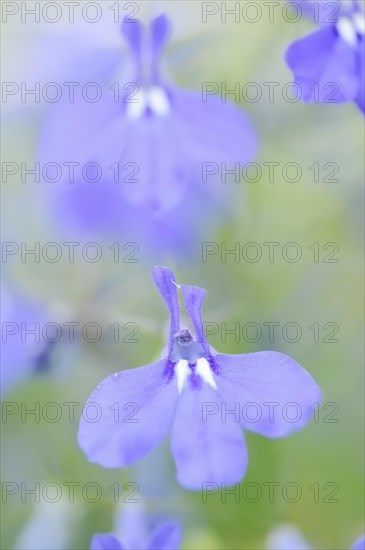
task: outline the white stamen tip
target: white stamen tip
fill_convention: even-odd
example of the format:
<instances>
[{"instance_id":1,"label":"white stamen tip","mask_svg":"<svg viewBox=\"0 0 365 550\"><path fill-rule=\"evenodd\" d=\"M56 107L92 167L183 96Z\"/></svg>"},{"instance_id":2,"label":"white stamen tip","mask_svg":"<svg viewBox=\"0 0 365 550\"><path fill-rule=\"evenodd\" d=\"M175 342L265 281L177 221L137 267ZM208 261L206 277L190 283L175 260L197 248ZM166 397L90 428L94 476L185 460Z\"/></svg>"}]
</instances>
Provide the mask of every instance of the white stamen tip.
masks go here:
<instances>
[{"instance_id":1,"label":"white stamen tip","mask_svg":"<svg viewBox=\"0 0 365 550\"><path fill-rule=\"evenodd\" d=\"M134 98L127 102L127 113L128 117L135 120L140 118L143 114L146 108L146 97L144 92L139 88L134 97Z\"/></svg>"},{"instance_id":2,"label":"white stamen tip","mask_svg":"<svg viewBox=\"0 0 365 550\"><path fill-rule=\"evenodd\" d=\"M357 36L355 26L352 20L347 17L341 17L337 24L337 29L342 39L352 46L357 46Z\"/></svg>"},{"instance_id":3,"label":"white stamen tip","mask_svg":"<svg viewBox=\"0 0 365 550\"><path fill-rule=\"evenodd\" d=\"M170 111L170 104L166 93L162 87L157 86L153 86L149 88L140 88L127 103L127 107L126 111L128 117L135 120L141 118L148 107L156 116L166 116Z\"/></svg>"},{"instance_id":4,"label":"white stamen tip","mask_svg":"<svg viewBox=\"0 0 365 550\"><path fill-rule=\"evenodd\" d=\"M149 90L149 104L152 110L158 115L163 116L168 114L170 110L169 102L166 93L161 87L153 86Z\"/></svg>"},{"instance_id":5,"label":"white stamen tip","mask_svg":"<svg viewBox=\"0 0 365 550\"><path fill-rule=\"evenodd\" d=\"M353 15L353 20L356 31L360 34L365 35L365 17L363 13L358 12Z\"/></svg>"},{"instance_id":6,"label":"white stamen tip","mask_svg":"<svg viewBox=\"0 0 365 550\"><path fill-rule=\"evenodd\" d=\"M184 387L186 380L188 377L190 371L188 361L182 359L177 362L177 363L175 367L175 370L177 378L178 392L181 393Z\"/></svg>"},{"instance_id":7,"label":"white stamen tip","mask_svg":"<svg viewBox=\"0 0 365 550\"><path fill-rule=\"evenodd\" d=\"M208 362L207 359L203 358L199 358L196 363L196 371L202 378L206 383L210 385L213 389L217 389L217 386L215 381L213 377L212 371Z\"/></svg>"}]
</instances>

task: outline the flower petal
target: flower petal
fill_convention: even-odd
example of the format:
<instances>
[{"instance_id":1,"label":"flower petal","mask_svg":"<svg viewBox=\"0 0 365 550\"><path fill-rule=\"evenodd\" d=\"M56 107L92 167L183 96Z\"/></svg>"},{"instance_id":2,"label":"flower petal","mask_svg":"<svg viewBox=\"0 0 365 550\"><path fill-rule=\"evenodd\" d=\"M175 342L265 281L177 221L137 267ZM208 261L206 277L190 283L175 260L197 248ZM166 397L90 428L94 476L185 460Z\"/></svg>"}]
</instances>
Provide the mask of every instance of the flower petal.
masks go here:
<instances>
[{"instance_id":1,"label":"flower petal","mask_svg":"<svg viewBox=\"0 0 365 550\"><path fill-rule=\"evenodd\" d=\"M110 534L102 533L98 533L93 535L90 546L90 550L124 550L123 546L122 546L118 540L113 534L109 533Z\"/></svg>"},{"instance_id":2,"label":"flower petal","mask_svg":"<svg viewBox=\"0 0 365 550\"><path fill-rule=\"evenodd\" d=\"M121 241L131 244L138 252L138 256L145 259L164 262L172 254L186 257L190 259L197 250L196 244L208 226L214 223L217 218L218 208L211 208L206 199L197 193L193 204L185 197L178 207L171 210L161 217L154 216L146 205L133 205L122 197L115 183L101 182L94 184L77 183L67 189L54 187L54 191L47 196L47 212L51 224L55 224L66 240L82 240L88 242L106 237L108 242Z\"/></svg>"},{"instance_id":3,"label":"flower petal","mask_svg":"<svg viewBox=\"0 0 365 550\"><path fill-rule=\"evenodd\" d=\"M175 381L170 379L166 368L168 363L166 359L143 367L122 371L108 377L92 392L83 410L79 425L78 440L79 445L87 456L90 462L95 462L105 467L119 467L128 465L142 458L163 440L172 422L177 394L177 387Z\"/></svg>"},{"instance_id":4,"label":"flower petal","mask_svg":"<svg viewBox=\"0 0 365 550\"><path fill-rule=\"evenodd\" d=\"M330 103L336 103L353 100L358 91L358 69L355 49L346 42L340 38L334 26L327 26L292 43L287 50L285 55L287 63L294 74L296 83L301 89L303 101Z\"/></svg>"},{"instance_id":5,"label":"flower petal","mask_svg":"<svg viewBox=\"0 0 365 550\"><path fill-rule=\"evenodd\" d=\"M56 163L63 168L57 180L57 185L86 181L90 186L100 181L110 181L118 188L130 185L128 178L132 172L131 168L116 164L127 141L129 132L128 121L124 114L124 104L116 101L110 89L102 88L99 93L101 99L96 102L87 101L87 99L75 94L75 101L71 102L64 98L52 107L49 112L41 136L38 154L38 159L41 164ZM133 164L134 158L129 157L128 161Z\"/></svg>"},{"instance_id":6,"label":"flower petal","mask_svg":"<svg viewBox=\"0 0 365 550\"><path fill-rule=\"evenodd\" d=\"M121 26L121 30L122 34L126 40L137 61L140 61L141 54L142 34L143 28L141 22L138 20L132 20L128 17L125 17Z\"/></svg>"},{"instance_id":7,"label":"flower petal","mask_svg":"<svg viewBox=\"0 0 365 550\"><path fill-rule=\"evenodd\" d=\"M178 550L181 544L182 536L180 524L177 522L168 522L160 524L153 532L147 548L147 550Z\"/></svg>"},{"instance_id":8,"label":"flower petal","mask_svg":"<svg viewBox=\"0 0 365 550\"><path fill-rule=\"evenodd\" d=\"M155 101L158 105L166 92L163 104L164 114L141 112L135 120L129 112L132 104L127 101L136 101L137 88L128 89L129 96L116 100L112 91L106 88L102 88L100 100L94 103L77 96L74 102L61 101L50 110L43 133L38 157L41 164L56 163L63 168L60 183L67 183L69 169L73 172L74 181L99 180L114 183L123 197L132 204L147 205L157 215L161 216L180 203L187 192L196 197L196 186L202 186L202 163L245 164L251 160L256 150L256 138L251 125L242 111L229 103L224 103L213 97L206 103L202 102L201 94L177 89L166 90L157 87ZM214 185L209 177L209 194L226 197L227 191L218 178ZM67 169L71 162L72 168Z\"/></svg>"},{"instance_id":9,"label":"flower petal","mask_svg":"<svg viewBox=\"0 0 365 550\"><path fill-rule=\"evenodd\" d=\"M171 448L176 464L178 481L185 487L189 489L201 490L204 483L231 484L240 481L244 474L247 466L248 458L242 432L238 423L229 418L223 423L219 415L213 415L208 418L204 418L203 411L204 403L215 403L220 396L207 384L203 382L200 388L193 389L188 383L180 394L172 431Z\"/></svg>"},{"instance_id":10,"label":"flower petal","mask_svg":"<svg viewBox=\"0 0 365 550\"><path fill-rule=\"evenodd\" d=\"M169 33L170 27L169 20L166 14L162 14L152 20L151 25L151 33L152 49L154 57L158 56L166 43L169 37Z\"/></svg>"},{"instance_id":11,"label":"flower petal","mask_svg":"<svg viewBox=\"0 0 365 550\"><path fill-rule=\"evenodd\" d=\"M365 114L365 40L363 39L359 41L358 50L358 55L359 77L359 89L355 100L360 110Z\"/></svg>"},{"instance_id":12,"label":"flower petal","mask_svg":"<svg viewBox=\"0 0 365 550\"><path fill-rule=\"evenodd\" d=\"M134 183L130 177L130 182L125 181L121 188L124 195L132 204L148 204L151 210L157 215L162 216L181 201L191 180L190 169L190 149L186 151L181 151L178 145L182 139L180 123L170 105L170 111L164 115L144 114L138 120L130 120L126 130L129 139L120 140L121 145L119 155L115 160L119 162L120 166L127 166L132 163L135 169ZM164 97L164 89L159 89L157 93Z\"/></svg>"},{"instance_id":13,"label":"flower petal","mask_svg":"<svg viewBox=\"0 0 365 550\"><path fill-rule=\"evenodd\" d=\"M172 350L173 346L173 338L175 334L179 332L180 326L180 315L177 286L173 272L164 266L155 266L152 272L152 277L169 310L171 319L170 324L169 347L169 354Z\"/></svg>"},{"instance_id":14,"label":"flower petal","mask_svg":"<svg viewBox=\"0 0 365 550\"><path fill-rule=\"evenodd\" d=\"M297 10L301 9L303 14L314 22L321 25L328 24L332 24L338 21L341 11L340 0L334 0L330 2L323 2L316 0L291 0L291 2Z\"/></svg>"},{"instance_id":15,"label":"flower petal","mask_svg":"<svg viewBox=\"0 0 365 550\"><path fill-rule=\"evenodd\" d=\"M26 330L33 329L37 334L37 327L41 333L43 325L47 322L46 313L39 303L34 302L12 287L1 284L1 321L2 328L1 351L0 386L1 395L5 394L12 386L29 376L39 366L43 359L48 357L47 353L52 342L47 343L43 338L37 338L36 333L32 337L25 334Z\"/></svg>"},{"instance_id":16,"label":"flower petal","mask_svg":"<svg viewBox=\"0 0 365 550\"><path fill-rule=\"evenodd\" d=\"M354 543L351 548L351 550L365 550L365 534L361 536L354 542Z\"/></svg>"},{"instance_id":17,"label":"flower petal","mask_svg":"<svg viewBox=\"0 0 365 550\"><path fill-rule=\"evenodd\" d=\"M186 309L189 315L195 329L197 342L202 344L206 344L206 347L209 348L207 344L206 335L205 335L202 317L202 305L206 295L207 291L203 288L197 286L181 285L181 289L183 296Z\"/></svg>"},{"instance_id":18,"label":"flower petal","mask_svg":"<svg viewBox=\"0 0 365 550\"><path fill-rule=\"evenodd\" d=\"M309 422L313 415L314 408L321 400L322 394L318 385L309 373L295 361L288 356L277 352L259 352L239 355L217 355L214 359L218 369L216 380L219 391L225 401L224 407L229 411L235 410L244 428L269 437L281 437L300 429Z\"/></svg>"},{"instance_id":19,"label":"flower petal","mask_svg":"<svg viewBox=\"0 0 365 550\"><path fill-rule=\"evenodd\" d=\"M257 150L257 137L253 126L248 117L241 108L229 101L225 102L215 96L217 90L211 95L207 95L205 102L201 93L179 89L174 89L171 93L172 108L179 125L180 140L179 147L184 156L189 159L197 169L198 181L202 180L202 163L206 162L227 163L227 165L237 162L243 165L252 160Z\"/></svg>"}]
</instances>

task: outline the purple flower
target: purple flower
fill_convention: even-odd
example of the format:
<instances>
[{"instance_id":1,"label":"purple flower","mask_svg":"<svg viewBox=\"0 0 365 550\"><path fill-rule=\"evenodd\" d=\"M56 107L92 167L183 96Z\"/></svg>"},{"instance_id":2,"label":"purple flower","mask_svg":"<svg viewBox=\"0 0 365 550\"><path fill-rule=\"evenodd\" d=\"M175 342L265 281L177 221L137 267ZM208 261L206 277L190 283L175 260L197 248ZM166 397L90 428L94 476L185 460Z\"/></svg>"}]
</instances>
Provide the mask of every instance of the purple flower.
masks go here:
<instances>
[{"instance_id":1,"label":"purple flower","mask_svg":"<svg viewBox=\"0 0 365 550\"><path fill-rule=\"evenodd\" d=\"M201 314L201 310L206 291L196 286L180 286L185 306L195 330L195 339L188 328L181 328L177 289L173 273L165 267L154 267L153 278L169 310L171 319L168 342L162 359L146 366L116 373L102 381L89 397L79 424L78 442L90 461L108 468L126 466L140 459L158 445L172 427L171 448L175 461L179 483L190 489L199 489L206 482L233 484L241 479L246 470L248 459L241 427L272 437L284 436L303 427L312 417L314 404L322 399L320 389L309 373L288 356L275 352L262 352L237 355L218 354L206 341ZM298 414L295 423L282 413L289 402L294 403ZM253 423L245 407L255 407L257 417ZM95 409L99 411L97 421L89 421L95 418ZM86 413L93 408L93 414ZM129 417L125 420L127 408ZM228 414L233 409L236 414ZM245 408L245 414L239 414Z\"/></svg>"},{"instance_id":2,"label":"purple flower","mask_svg":"<svg viewBox=\"0 0 365 550\"><path fill-rule=\"evenodd\" d=\"M90 550L179 550L182 537L180 523L177 521L168 521L158 524L149 536L147 534L147 524L146 517L138 506L129 504L123 511L121 517L117 514L118 523L116 526L116 532L112 533L98 533L93 536L90 546Z\"/></svg>"},{"instance_id":3,"label":"purple flower","mask_svg":"<svg viewBox=\"0 0 365 550\"><path fill-rule=\"evenodd\" d=\"M294 74L295 82L301 89L303 102L312 102L336 103L350 101L355 101L361 111L365 112L364 98L365 94L364 86L365 78L364 72L365 26L364 8L361 0L338 0L334 2L326 3L310 0L299 0L294 3L301 7L306 15L320 22L320 29L308 35L293 42L287 50L285 55L287 63Z\"/></svg>"},{"instance_id":4,"label":"purple flower","mask_svg":"<svg viewBox=\"0 0 365 550\"><path fill-rule=\"evenodd\" d=\"M242 110L232 104L223 102L214 97L203 103L201 93L181 89L168 83L162 74L160 60L169 32L168 18L161 14L151 22L148 34L139 21L122 23L122 32L129 45L133 70L125 80L102 90L102 97L96 102L76 100L72 103L65 101L59 103L50 113L42 139L40 157L45 162L56 162L61 165L72 162L79 163L73 169L73 179L76 184L86 178L82 169L89 163L96 163L99 168L90 169L88 177L93 178L101 174L100 182L114 184L120 197L131 204L146 207L157 215L162 215L177 206L188 192L193 200L196 188L202 185L202 162L225 162L229 165L244 164L251 160L256 150L256 141L251 124Z\"/></svg>"},{"instance_id":5,"label":"purple flower","mask_svg":"<svg viewBox=\"0 0 365 550\"><path fill-rule=\"evenodd\" d=\"M2 284L1 291L1 333L1 394L5 393L18 382L28 376L33 372L42 368L47 357L48 345L42 337L40 327L46 321L45 313L39 305L26 298L17 291Z\"/></svg>"},{"instance_id":6,"label":"purple flower","mask_svg":"<svg viewBox=\"0 0 365 550\"><path fill-rule=\"evenodd\" d=\"M361 536L355 541L350 550L365 550L365 534L364 534Z\"/></svg>"},{"instance_id":7,"label":"purple flower","mask_svg":"<svg viewBox=\"0 0 365 550\"><path fill-rule=\"evenodd\" d=\"M195 189L193 198L187 194L177 206L162 215L155 215L147 205L133 205L121 196L117 186L112 183L104 182L99 185L77 184L53 195L51 201L46 205L51 225L57 224L57 228L63 236L64 240L75 240L76 235L79 240L87 242L103 239L107 242L122 241L130 246L126 254L134 250L136 259L153 258L154 262L163 260L167 257L185 256L191 260L194 255L198 255L200 249L198 245L212 235L217 219L227 218L230 210L228 203L229 194L217 203L212 197L205 196L203 189Z\"/></svg>"},{"instance_id":8,"label":"purple flower","mask_svg":"<svg viewBox=\"0 0 365 550\"><path fill-rule=\"evenodd\" d=\"M181 537L179 524L171 522L172 523L162 523L155 529L146 545L142 546L130 546L127 541L120 542L118 538L113 535L113 533L98 533L94 535L91 541L90 550L177 550L180 546Z\"/></svg>"}]
</instances>

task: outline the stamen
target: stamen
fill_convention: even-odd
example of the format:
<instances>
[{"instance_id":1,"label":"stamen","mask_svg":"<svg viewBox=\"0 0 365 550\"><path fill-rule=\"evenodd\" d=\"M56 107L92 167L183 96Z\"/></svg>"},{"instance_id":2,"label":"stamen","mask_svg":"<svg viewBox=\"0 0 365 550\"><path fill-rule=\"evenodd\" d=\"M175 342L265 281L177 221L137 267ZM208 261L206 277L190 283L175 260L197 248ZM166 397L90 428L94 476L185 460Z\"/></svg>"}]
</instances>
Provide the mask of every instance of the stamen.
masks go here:
<instances>
[{"instance_id":1,"label":"stamen","mask_svg":"<svg viewBox=\"0 0 365 550\"><path fill-rule=\"evenodd\" d=\"M131 100L127 102L126 113L129 118L135 120L141 118L147 107L145 91L143 89L139 88L137 92L136 92Z\"/></svg>"},{"instance_id":2,"label":"stamen","mask_svg":"<svg viewBox=\"0 0 365 550\"><path fill-rule=\"evenodd\" d=\"M217 386L212 374L212 372L208 361L204 358L199 358L196 362L196 371L202 378L206 383L210 385L213 389L217 389Z\"/></svg>"},{"instance_id":3,"label":"stamen","mask_svg":"<svg viewBox=\"0 0 365 550\"><path fill-rule=\"evenodd\" d=\"M170 105L167 96L166 92L160 87L156 86L152 86L149 90L149 98L148 102L151 109L154 113L160 116L165 116L169 113L170 109Z\"/></svg>"},{"instance_id":4,"label":"stamen","mask_svg":"<svg viewBox=\"0 0 365 550\"><path fill-rule=\"evenodd\" d=\"M365 15L359 12L358 12L353 15L353 20L356 31L360 34L365 35Z\"/></svg>"},{"instance_id":5,"label":"stamen","mask_svg":"<svg viewBox=\"0 0 365 550\"><path fill-rule=\"evenodd\" d=\"M185 384L186 380L188 377L190 372L189 367L188 361L186 360L181 359L176 363L175 370L177 378L177 380L178 392L181 393Z\"/></svg>"},{"instance_id":6,"label":"stamen","mask_svg":"<svg viewBox=\"0 0 365 550\"><path fill-rule=\"evenodd\" d=\"M337 24L337 29L340 35L346 42L352 46L357 46L357 34L352 20L347 17L341 17Z\"/></svg>"},{"instance_id":7,"label":"stamen","mask_svg":"<svg viewBox=\"0 0 365 550\"><path fill-rule=\"evenodd\" d=\"M126 113L128 117L135 120L140 118L145 114L148 109L154 114L158 116L166 116L170 111L170 104L166 93L162 87L156 86L148 87L140 87L131 99L127 102Z\"/></svg>"}]
</instances>

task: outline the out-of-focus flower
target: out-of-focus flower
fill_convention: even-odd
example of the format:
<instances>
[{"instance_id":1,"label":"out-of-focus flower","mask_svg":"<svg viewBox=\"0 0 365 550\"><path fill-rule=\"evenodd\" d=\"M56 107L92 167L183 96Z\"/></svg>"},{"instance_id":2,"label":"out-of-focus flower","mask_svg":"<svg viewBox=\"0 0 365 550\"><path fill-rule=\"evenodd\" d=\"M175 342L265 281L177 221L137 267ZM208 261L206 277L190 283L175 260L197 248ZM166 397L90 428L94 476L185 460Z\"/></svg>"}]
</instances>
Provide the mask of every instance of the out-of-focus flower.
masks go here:
<instances>
[{"instance_id":1,"label":"out-of-focus flower","mask_svg":"<svg viewBox=\"0 0 365 550\"><path fill-rule=\"evenodd\" d=\"M320 24L320 29L308 35L293 42L287 50L285 55L287 63L294 74L295 82L301 89L303 101L308 102L339 103L349 101L355 101L361 111L365 113L365 76L364 72L365 26L364 3L360 0L336 0L330 3L320 2L312 0L298 0L294 3L300 6L305 14Z\"/></svg>"},{"instance_id":2,"label":"out-of-focus flower","mask_svg":"<svg viewBox=\"0 0 365 550\"><path fill-rule=\"evenodd\" d=\"M365 534L364 534L361 536L355 541L350 550L365 550Z\"/></svg>"},{"instance_id":3,"label":"out-of-focus flower","mask_svg":"<svg viewBox=\"0 0 365 550\"><path fill-rule=\"evenodd\" d=\"M162 215L155 215L147 205L134 205L122 197L116 185L108 182L94 184L83 183L71 186L60 193L56 192L51 201L46 204L51 222L57 226L57 231L61 233L66 240L74 240L76 234L78 239L85 242L103 239L108 242L122 241L127 249L125 256L130 253L132 260L137 257L139 261L149 257L161 261L172 255L190 258L201 253L201 242L211 237L217 218L221 221L228 216L230 210L227 199L231 196L231 191L227 189L226 199L216 203L213 197L204 195L204 189L197 189L191 194L184 196L178 205Z\"/></svg>"},{"instance_id":4,"label":"out-of-focus flower","mask_svg":"<svg viewBox=\"0 0 365 550\"><path fill-rule=\"evenodd\" d=\"M182 535L180 523L177 521L168 521L156 523L149 535L150 528L148 519L143 504L138 503L124 505L117 508L113 524L113 533L97 533L92 538L90 550L179 550L181 543Z\"/></svg>"},{"instance_id":5,"label":"out-of-focus flower","mask_svg":"<svg viewBox=\"0 0 365 550\"><path fill-rule=\"evenodd\" d=\"M5 393L18 382L37 370L42 370L46 362L49 348L49 343L42 338L41 329L46 320L46 315L42 307L22 295L9 286L2 285L1 290L1 384L1 394Z\"/></svg>"},{"instance_id":6,"label":"out-of-focus flower","mask_svg":"<svg viewBox=\"0 0 365 550\"><path fill-rule=\"evenodd\" d=\"M118 194L129 203L146 207L152 212L161 215L178 205L184 196L189 192L191 204L194 200L196 188L202 185L202 163L209 162L244 165L252 159L256 149L256 141L253 129L245 114L233 104L209 97L204 103L201 92L192 92L170 85L163 76L160 67L160 58L169 34L168 18L161 14L151 22L149 33L145 32L140 22L123 22L122 32L130 47L132 66L124 82L118 82L102 89L101 97L96 101L75 100L59 102L49 114L41 141L40 154L42 162L74 163L72 180L77 183L85 179L84 166L89 165L89 177L98 177L98 169L103 173L99 181L115 183ZM222 185L217 187L222 191Z\"/></svg>"},{"instance_id":7,"label":"out-of-focus flower","mask_svg":"<svg viewBox=\"0 0 365 550\"><path fill-rule=\"evenodd\" d=\"M296 528L290 525L281 525L272 530L267 539L266 546L266 550L313 550L313 547L309 545ZM365 550L365 536L363 535L357 539L351 547L350 550Z\"/></svg>"},{"instance_id":8,"label":"out-of-focus flower","mask_svg":"<svg viewBox=\"0 0 365 550\"><path fill-rule=\"evenodd\" d=\"M178 550L181 542L181 536L180 527L177 522L162 523L155 529L147 541L142 541L138 546L132 545L126 540L120 542L117 537L110 533L106 534L100 533L94 535L91 542L90 550Z\"/></svg>"},{"instance_id":9,"label":"out-of-focus flower","mask_svg":"<svg viewBox=\"0 0 365 550\"><path fill-rule=\"evenodd\" d=\"M90 395L79 425L78 442L90 461L106 467L119 467L128 465L143 457L163 440L172 426L171 449L175 460L179 483L190 489L200 489L204 482L232 484L240 480L245 473L248 459L241 426L270 437L285 436L307 424L313 414L313 404L321 400L321 390L310 374L290 357L276 352L262 352L237 355L218 354L206 341L201 314L202 305L206 292L202 287L181 285L186 310L195 329L195 339L189 329L180 327L180 314L176 282L173 273L165 267L154 267L153 278L170 312L170 328L167 346L160 361L138 368L117 373L105 379ZM295 422L284 416L283 409L290 402L295 402L298 414ZM249 404L256 405L259 414L254 421L240 412ZM96 422L90 422L87 413L89 407L96 407L100 413ZM268 403L276 404L276 412L267 407ZM232 409L239 413L232 416ZM129 416L124 412L129 408Z\"/></svg>"}]
</instances>

